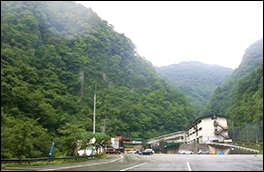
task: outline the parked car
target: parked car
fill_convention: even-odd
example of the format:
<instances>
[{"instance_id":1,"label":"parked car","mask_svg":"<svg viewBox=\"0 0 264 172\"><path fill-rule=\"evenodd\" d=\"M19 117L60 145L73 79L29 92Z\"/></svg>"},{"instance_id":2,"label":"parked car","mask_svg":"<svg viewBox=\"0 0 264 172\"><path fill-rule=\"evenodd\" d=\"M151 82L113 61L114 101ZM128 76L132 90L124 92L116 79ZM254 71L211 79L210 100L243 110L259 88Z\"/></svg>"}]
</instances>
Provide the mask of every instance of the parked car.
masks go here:
<instances>
[{"instance_id":1,"label":"parked car","mask_svg":"<svg viewBox=\"0 0 264 172\"><path fill-rule=\"evenodd\" d=\"M138 150L136 153L140 155L142 154L143 150Z\"/></svg>"},{"instance_id":2,"label":"parked car","mask_svg":"<svg viewBox=\"0 0 264 172\"><path fill-rule=\"evenodd\" d=\"M136 150L131 150L127 152L127 153L131 154L136 152Z\"/></svg>"},{"instance_id":3,"label":"parked car","mask_svg":"<svg viewBox=\"0 0 264 172\"><path fill-rule=\"evenodd\" d=\"M113 149L108 149L104 152L109 155L112 154L118 154L116 155L121 154L121 151Z\"/></svg>"},{"instance_id":4,"label":"parked car","mask_svg":"<svg viewBox=\"0 0 264 172\"><path fill-rule=\"evenodd\" d=\"M137 150L136 149L135 154L139 154L140 151L143 151L141 150Z\"/></svg>"},{"instance_id":5,"label":"parked car","mask_svg":"<svg viewBox=\"0 0 264 172\"><path fill-rule=\"evenodd\" d=\"M199 150L198 154L209 154L209 151L203 150Z\"/></svg>"},{"instance_id":6,"label":"parked car","mask_svg":"<svg viewBox=\"0 0 264 172\"><path fill-rule=\"evenodd\" d=\"M219 152L218 155L224 155L224 152Z\"/></svg>"},{"instance_id":7,"label":"parked car","mask_svg":"<svg viewBox=\"0 0 264 172\"><path fill-rule=\"evenodd\" d=\"M184 150L180 150L179 149L178 154L182 154L182 151Z\"/></svg>"},{"instance_id":8,"label":"parked car","mask_svg":"<svg viewBox=\"0 0 264 172\"><path fill-rule=\"evenodd\" d=\"M178 154L195 154L191 151L187 150L180 150L179 149Z\"/></svg>"},{"instance_id":9,"label":"parked car","mask_svg":"<svg viewBox=\"0 0 264 172\"><path fill-rule=\"evenodd\" d=\"M153 151L152 149L147 149L143 151L142 152L140 155L152 155L153 154L152 150Z\"/></svg>"},{"instance_id":10,"label":"parked car","mask_svg":"<svg viewBox=\"0 0 264 172\"><path fill-rule=\"evenodd\" d=\"M147 149L145 150L152 151L153 154L156 152L152 149Z\"/></svg>"}]
</instances>

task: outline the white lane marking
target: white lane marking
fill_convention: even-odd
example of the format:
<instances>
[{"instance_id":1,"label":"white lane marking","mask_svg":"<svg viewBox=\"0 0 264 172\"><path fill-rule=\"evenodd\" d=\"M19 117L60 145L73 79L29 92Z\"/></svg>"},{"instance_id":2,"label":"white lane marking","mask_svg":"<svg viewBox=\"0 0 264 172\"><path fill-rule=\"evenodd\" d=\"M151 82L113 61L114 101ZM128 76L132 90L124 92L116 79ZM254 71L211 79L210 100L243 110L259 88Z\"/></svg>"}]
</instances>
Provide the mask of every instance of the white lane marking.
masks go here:
<instances>
[{"instance_id":1,"label":"white lane marking","mask_svg":"<svg viewBox=\"0 0 264 172\"><path fill-rule=\"evenodd\" d=\"M187 162L188 170L191 171L192 171L190 166L189 163L190 162Z\"/></svg>"},{"instance_id":2,"label":"white lane marking","mask_svg":"<svg viewBox=\"0 0 264 172\"><path fill-rule=\"evenodd\" d=\"M125 169L119 171L124 171L138 167L144 165L148 163L149 162L145 162L145 163L140 164L130 167L127 168Z\"/></svg>"},{"instance_id":3,"label":"white lane marking","mask_svg":"<svg viewBox=\"0 0 264 172\"><path fill-rule=\"evenodd\" d=\"M40 171L52 171L66 169L75 168L89 166L99 165L103 164L112 163L119 160L123 158L123 155L120 155L121 157L117 159L113 160L109 162L105 162L93 164L83 165L72 166L68 167L64 167L51 169L47 169L37 170Z\"/></svg>"}]
</instances>

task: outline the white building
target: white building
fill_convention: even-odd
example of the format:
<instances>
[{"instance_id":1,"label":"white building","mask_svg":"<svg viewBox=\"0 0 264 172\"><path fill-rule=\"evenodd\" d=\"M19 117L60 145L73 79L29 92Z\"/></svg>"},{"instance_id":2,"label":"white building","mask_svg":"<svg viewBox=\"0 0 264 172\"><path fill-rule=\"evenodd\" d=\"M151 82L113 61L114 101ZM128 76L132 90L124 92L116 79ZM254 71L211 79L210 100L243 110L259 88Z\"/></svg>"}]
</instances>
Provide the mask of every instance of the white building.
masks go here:
<instances>
[{"instance_id":1,"label":"white building","mask_svg":"<svg viewBox=\"0 0 264 172\"><path fill-rule=\"evenodd\" d=\"M227 119L228 117L220 115L211 115L207 116L201 117L196 120L190 125L185 129L186 135L186 141L187 143L191 143L195 142L202 143L213 141L223 141L229 139L228 132Z\"/></svg>"},{"instance_id":2,"label":"white building","mask_svg":"<svg viewBox=\"0 0 264 172\"><path fill-rule=\"evenodd\" d=\"M204 116L197 119L192 123L185 129L182 131L180 131L164 135L150 139L147 140L149 145L151 145L151 147L158 146L159 142L164 139L165 143L174 142L181 142L189 144L195 142L200 143L204 143L212 141L220 141L229 140L227 123L227 119L228 117L220 115L211 115L207 116Z\"/></svg>"},{"instance_id":3,"label":"white building","mask_svg":"<svg viewBox=\"0 0 264 172\"><path fill-rule=\"evenodd\" d=\"M89 143L86 144L88 145L90 146L88 146L84 149L80 149L80 146L81 142L79 139L77 142L77 146L78 154L83 156L88 155L93 155L95 151L95 147L94 147L91 145L95 142L95 138L92 138Z\"/></svg>"}]
</instances>

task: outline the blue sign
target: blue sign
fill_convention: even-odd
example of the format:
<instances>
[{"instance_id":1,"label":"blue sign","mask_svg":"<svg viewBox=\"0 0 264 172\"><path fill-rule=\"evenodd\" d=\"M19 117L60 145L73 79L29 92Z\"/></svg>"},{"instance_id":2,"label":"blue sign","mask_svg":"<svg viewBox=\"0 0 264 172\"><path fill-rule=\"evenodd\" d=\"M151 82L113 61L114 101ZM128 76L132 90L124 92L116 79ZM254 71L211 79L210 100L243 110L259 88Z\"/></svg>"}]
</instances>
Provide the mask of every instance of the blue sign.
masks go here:
<instances>
[{"instance_id":1,"label":"blue sign","mask_svg":"<svg viewBox=\"0 0 264 172\"><path fill-rule=\"evenodd\" d=\"M120 149L123 149L123 147L120 147Z\"/></svg>"},{"instance_id":2,"label":"blue sign","mask_svg":"<svg viewBox=\"0 0 264 172\"><path fill-rule=\"evenodd\" d=\"M49 155L52 156L53 149L55 144L55 141L53 141L51 149Z\"/></svg>"},{"instance_id":3,"label":"blue sign","mask_svg":"<svg viewBox=\"0 0 264 172\"><path fill-rule=\"evenodd\" d=\"M94 155L93 154L93 145L91 148L91 152L90 156Z\"/></svg>"}]
</instances>

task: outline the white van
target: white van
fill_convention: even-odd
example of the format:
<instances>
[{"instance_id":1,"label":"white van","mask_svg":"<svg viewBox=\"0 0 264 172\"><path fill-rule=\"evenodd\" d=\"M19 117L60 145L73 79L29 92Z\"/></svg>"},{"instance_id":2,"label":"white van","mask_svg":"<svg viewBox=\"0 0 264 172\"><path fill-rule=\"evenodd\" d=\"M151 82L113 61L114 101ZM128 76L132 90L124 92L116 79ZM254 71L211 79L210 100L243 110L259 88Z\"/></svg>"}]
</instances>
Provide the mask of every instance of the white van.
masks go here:
<instances>
[{"instance_id":1,"label":"white van","mask_svg":"<svg viewBox=\"0 0 264 172\"><path fill-rule=\"evenodd\" d=\"M146 151L151 151L154 155L155 151L152 149L146 149Z\"/></svg>"}]
</instances>

